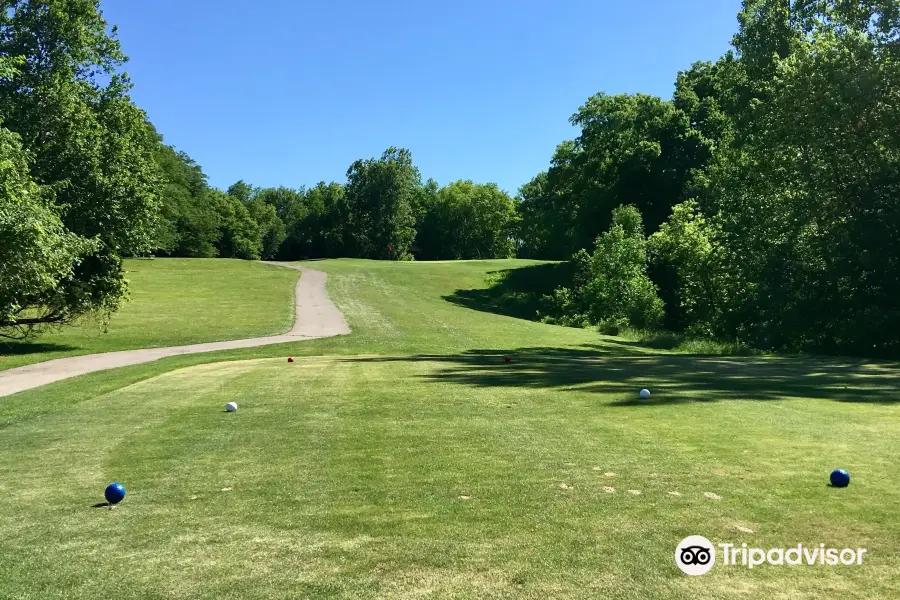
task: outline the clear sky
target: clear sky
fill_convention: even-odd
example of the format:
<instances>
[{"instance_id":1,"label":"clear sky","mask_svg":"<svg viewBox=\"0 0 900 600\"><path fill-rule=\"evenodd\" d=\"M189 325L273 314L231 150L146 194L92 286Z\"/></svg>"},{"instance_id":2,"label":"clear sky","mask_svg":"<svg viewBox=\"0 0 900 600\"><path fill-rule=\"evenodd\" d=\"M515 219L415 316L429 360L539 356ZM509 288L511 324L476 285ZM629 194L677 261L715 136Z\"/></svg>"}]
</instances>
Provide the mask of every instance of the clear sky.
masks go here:
<instances>
[{"instance_id":1,"label":"clear sky","mask_svg":"<svg viewBox=\"0 0 900 600\"><path fill-rule=\"evenodd\" d=\"M135 83L134 97L169 143L191 155L209 176L211 185L224 188L240 178L259 186L310 186L321 180L344 182L347 168L355 159L379 156L388 146L408 147L424 178L433 177L442 185L457 179L496 183L511 193L546 167L557 144L578 134L567 120L591 94L644 92L671 98L676 74L697 60L714 60L726 51L736 29L740 0L542 0L253 0L102 0L105 18L119 27L119 38L131 60L127 68Z\"/></svg>"}]
</instances>

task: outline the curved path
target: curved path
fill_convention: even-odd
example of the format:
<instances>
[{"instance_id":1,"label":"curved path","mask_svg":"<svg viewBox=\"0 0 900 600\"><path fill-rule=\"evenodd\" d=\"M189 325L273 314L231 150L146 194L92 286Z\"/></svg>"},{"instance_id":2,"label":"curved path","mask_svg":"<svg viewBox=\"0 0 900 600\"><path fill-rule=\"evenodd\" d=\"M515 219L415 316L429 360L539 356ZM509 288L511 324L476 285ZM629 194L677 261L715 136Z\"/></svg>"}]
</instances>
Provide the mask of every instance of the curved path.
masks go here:
<instances>
[{"instance_id":1,"label":"curved path","mask_svg":"<svg viewBox=\"0 0 900 600\"><path fill-rule=\"evenodd\" d=\"M120 351L62 358L11 369L0 372L0 397L88 373L148 362L171 356L259 346L349 334L350 330L341 313L328 297L325 288L326 276L324 272L278 263L268 263L279 266L301 270L303 274L297 282L295 297L295 321L291 330L285 334L263 337L168 347Z\"/></svg>"}]
</instances>

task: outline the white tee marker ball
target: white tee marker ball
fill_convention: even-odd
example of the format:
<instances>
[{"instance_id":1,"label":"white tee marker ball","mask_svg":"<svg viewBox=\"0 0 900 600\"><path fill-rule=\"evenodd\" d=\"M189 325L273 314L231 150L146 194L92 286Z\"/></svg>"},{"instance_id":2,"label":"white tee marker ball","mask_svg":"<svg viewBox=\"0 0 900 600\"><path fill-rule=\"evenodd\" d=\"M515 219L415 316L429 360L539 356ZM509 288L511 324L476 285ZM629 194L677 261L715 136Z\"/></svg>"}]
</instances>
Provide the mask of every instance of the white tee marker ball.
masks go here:
<instances>
[{"instance_id":1,"label":"white tee marker ball","mask_svg":"<svg viewBox=\"0 0 900 600\"><path fill-rule=\"evenodd\" d=\"M647 389L642 389L639 394L640 398L643 399L649 399L651 394L649 390Z\"/></svg>"},{"instance_id":2,"label":"white tee marker ball","mask_svg":"<svg viewBox=\"0 0 900 600\"><path fill-rule=\"evenodd\" d=\"M235 412L238 408L237 404L234 402L230 402L226 404L226 411L229 412Z\"/></svg>"}]
</instances>

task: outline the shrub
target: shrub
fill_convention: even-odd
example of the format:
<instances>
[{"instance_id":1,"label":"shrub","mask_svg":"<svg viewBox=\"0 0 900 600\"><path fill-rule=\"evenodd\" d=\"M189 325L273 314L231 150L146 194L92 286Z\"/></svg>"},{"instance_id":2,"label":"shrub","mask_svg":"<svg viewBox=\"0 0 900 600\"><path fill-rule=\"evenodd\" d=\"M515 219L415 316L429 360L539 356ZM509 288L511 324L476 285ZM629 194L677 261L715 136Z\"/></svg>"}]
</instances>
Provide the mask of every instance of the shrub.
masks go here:
<instances>
[{"instance_id":1,"label":"shrub","mask_svg":"<svg viewBox=\"0 0 900 600\"><path fill-rule=\"evenodd\" d=\"M640 212L633 206L621 206L613 211L613 220L610 229L597 238L596 249L590 261L590 279L585 286L584 293L588 316L592 322L607 330L618 329L624 326L643 328L653 328L659 326L664 314L662 301L658 295L656 285L648 278L646 246Z\"/></svg>"},{"instance_id":2,"label":"shrub","mask_svg":"<svg viewBox=\"0 0 900 600\"><path fill-rule=\"evenodd\" d=\"M714 273L714 246L712 240L712 230L700 210L698 203L694 201L687 201L674 207L672 215L648 241L651 269L655 282L665 291L666 327L698 335L711 335L715 307L714 302L724 294L723 289L716 289Z\"/></svg>"}]
</instances>

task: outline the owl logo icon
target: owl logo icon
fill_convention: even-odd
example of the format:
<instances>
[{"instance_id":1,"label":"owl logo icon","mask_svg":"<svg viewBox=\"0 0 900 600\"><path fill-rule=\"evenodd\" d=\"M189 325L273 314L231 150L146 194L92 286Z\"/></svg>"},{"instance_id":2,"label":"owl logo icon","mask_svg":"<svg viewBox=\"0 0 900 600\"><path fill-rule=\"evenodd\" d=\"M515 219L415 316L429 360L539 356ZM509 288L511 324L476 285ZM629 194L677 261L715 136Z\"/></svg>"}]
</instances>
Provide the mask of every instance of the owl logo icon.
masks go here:
<instances>
[{"instance_id":1,"label":"owl logo icon","mask_svg":"<svg viewBox=\"0 0 900 600\"><path fill-rule=\"evenodd\" d=\"M702 536L689 536L680 542L676 548L675 557L675 563L685 574L693 576L702 575L711 570L715 563L715 547L708 539Z\"/></svg>"}]
</instances>

